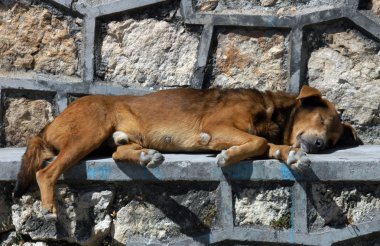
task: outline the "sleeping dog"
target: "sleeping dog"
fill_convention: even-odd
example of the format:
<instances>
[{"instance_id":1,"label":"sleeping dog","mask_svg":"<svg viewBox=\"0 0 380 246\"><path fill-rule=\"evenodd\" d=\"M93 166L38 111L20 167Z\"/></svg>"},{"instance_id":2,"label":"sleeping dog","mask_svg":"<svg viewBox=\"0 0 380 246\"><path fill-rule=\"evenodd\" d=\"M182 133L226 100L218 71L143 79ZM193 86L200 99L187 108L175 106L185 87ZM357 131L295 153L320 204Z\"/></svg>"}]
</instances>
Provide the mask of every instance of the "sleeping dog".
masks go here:
<instances>
[{"instance_id":1,"label":"sleeping dog","mask_svg":"<svg viewBox=\"0 0 380 246\"><path fill-rule=\"evenodd\" d=\"M206 90L186 89L174 89L161 91L143 96L115 96L95 95L83 97L71 104L36 136L30 139L26 152L23 157L14 195L19 196L26 192L31 183L36 180L40 189L43 209L54 214L58 213L54 196L55 184L62 173L98 148L111 137L116 146L112 158L116 160L151 167L159 166L165 159L159 151L168 152L196 152L221 151L216 157L216 163L222 167L253 157L275 158L288 164L291 168L302 169L307 168L310 162L305 153L314 153L339 143L354 144L360 142L353 128L348 123L342 123L334 106L331 102L323 98L320 91L312 87L304 86L298 96L289 93L238 89L231 90L213 89ZM56 155L52 163L46 166L42 164Z\"/></svg>"}]
</instances>

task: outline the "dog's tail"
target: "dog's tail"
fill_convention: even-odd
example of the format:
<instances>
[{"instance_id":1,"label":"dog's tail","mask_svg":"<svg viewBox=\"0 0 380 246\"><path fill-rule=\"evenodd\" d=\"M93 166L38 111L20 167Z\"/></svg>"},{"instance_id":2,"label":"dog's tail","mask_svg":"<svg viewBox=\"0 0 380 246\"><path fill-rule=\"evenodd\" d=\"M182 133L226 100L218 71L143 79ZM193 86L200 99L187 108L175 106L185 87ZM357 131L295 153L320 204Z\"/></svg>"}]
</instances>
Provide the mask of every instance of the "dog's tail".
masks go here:
<instances>
[{"instance_id":1,"label":"dog's tail","mask_svg":"<svg viewBox=\"0 0 380 246\"><path fill-rule=\"evenodd\" d=\"M21 166L18 174L17 179L16 185L14 189L14 197L21 197L25 193L26 193L28 189L32 184L36 182L36 177L35 172L41 168L45 160L49 160L54 156L54 152L52 148L39 136L35 136L30 139L25 153L22 158Z\"/></svg>"}]
</instances>

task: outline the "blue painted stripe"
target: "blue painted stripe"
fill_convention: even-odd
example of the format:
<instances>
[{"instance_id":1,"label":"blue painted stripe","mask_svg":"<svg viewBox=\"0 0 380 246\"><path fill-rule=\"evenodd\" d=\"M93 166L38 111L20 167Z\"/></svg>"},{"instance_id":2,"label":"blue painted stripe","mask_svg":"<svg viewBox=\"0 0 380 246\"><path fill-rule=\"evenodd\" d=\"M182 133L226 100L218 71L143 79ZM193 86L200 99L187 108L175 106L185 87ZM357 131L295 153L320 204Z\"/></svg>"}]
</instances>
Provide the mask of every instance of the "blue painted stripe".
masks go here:
<instances>
[{"instance_id":1,"label":"blue painted stripe","mask_svg":"<svg viewBox=\"0 0 380 246\"><path fill-rule=\"evenodd\" d=\"M112 168L108 165L98 165L94 164L96 165L91 165L87 166L87 177L88 179L101 180L109 180L112 170Z\"/></svg>"},{"instance_id":2,"label":"blue painted stripe","mask_svg":"<svg viewBox=\"0 0 380 246\"><path fill-rule=\"evenodd\" d=\"M294 181L295 179L295 177L289 168L286 164L282 163L280 168L281 174L282 179L285 180L290 180Z\"/></svg>"}]
</instances>

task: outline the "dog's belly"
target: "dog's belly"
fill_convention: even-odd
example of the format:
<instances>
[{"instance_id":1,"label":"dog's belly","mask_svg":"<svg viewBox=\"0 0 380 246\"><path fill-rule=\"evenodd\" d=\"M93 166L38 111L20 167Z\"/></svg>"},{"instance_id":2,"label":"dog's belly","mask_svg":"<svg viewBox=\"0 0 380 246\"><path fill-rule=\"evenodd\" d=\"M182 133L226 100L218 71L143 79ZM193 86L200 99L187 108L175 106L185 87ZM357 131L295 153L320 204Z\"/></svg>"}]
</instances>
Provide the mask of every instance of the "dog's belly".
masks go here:
<instances>
[{"instance_id":1,"label":"dog's belly","mask_svg":"<svg viewBox=\"0 0 380 246\"><path fill-rule=\"evenodd\" d=\"M176 152L181 151L185 152L192 151L200 151L208 149L207 147L208 141L204 141L202 144L202 133L197 132L193 131L186 131L181 134L177 134L176 131L170 132L172 131L167 131L164 133L159 134L155 134L149 137L148 144L149 148L152 148L160 151L169 152Z\"/></svg>"},{"instance_id":2,"label":"dog's belly","mask_svg":"<svg viewBox=\"0 0 380 246\"><path fill-rule=\"evenodd\" d=\"M126 131L128 137L131 142L138 144L145 148L155 149L156 150L166 152L183 152L200 151L207 150L211 137L209 134L198 131L191 129L182 128L178 127L168 127L161 129L157 128L153 130L141 132L131 132Z\"/></svg>"}]
</instances>

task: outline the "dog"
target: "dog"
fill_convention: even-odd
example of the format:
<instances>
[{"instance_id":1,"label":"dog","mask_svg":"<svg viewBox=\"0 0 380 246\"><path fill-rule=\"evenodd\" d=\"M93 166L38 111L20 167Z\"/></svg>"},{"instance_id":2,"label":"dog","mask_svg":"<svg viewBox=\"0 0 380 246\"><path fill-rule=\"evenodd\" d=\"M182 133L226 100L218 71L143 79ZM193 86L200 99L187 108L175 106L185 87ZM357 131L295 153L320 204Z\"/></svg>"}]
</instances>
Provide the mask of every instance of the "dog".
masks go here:
<instances>
[{"instance_id":1,"label":"dog","mask_svg":"<svg viewBox=\"0 0 380 246\"><path fill-rule=\"evenodd\" d=\"M30 139L25 153L23 157L14 192L14 197L19 197L26 192L29 186L36 180L41 193L42 208L50 214L57 215L57 207L54 194L56 182L63 172L111 139L116 148L111 158L152 168L162 164L164 157L159 151L168 152L200 152L221 151L216 157L216 164L222 167L253 157L275 158L286 163L292 168L302 170L308 167L310 162L305 153L314 153L338 144L358 145L360 141L354 129L348 124L340 121L339 115L333 104L322 96L320 90L304 85L298 95L282 92L263 92L253 89L213 89L201 90L185 88L165 90L142 96L117 96L95 95L82 97L71 104L36 136ZM43 164L55 156L57 157L48 165Z\"/></svg>"}]
</instances>

